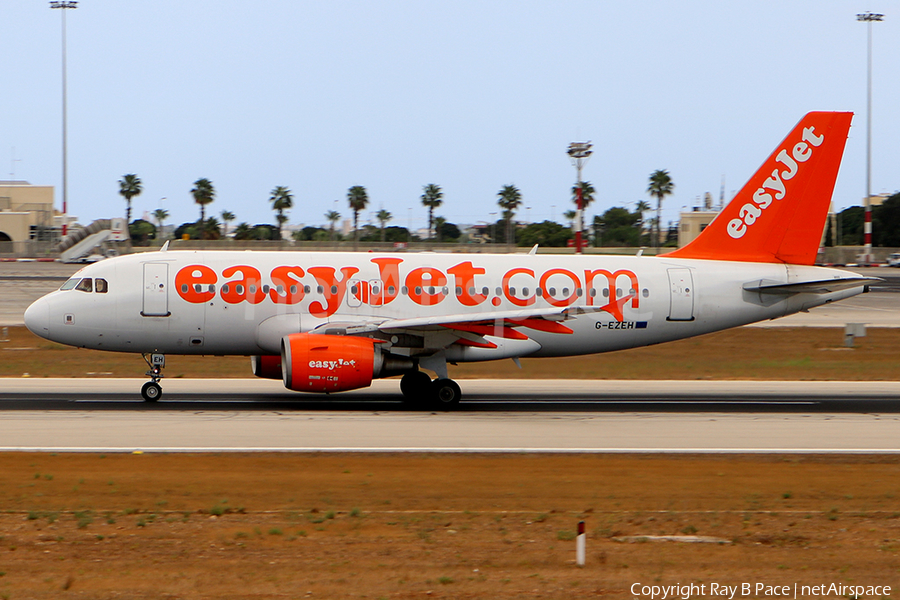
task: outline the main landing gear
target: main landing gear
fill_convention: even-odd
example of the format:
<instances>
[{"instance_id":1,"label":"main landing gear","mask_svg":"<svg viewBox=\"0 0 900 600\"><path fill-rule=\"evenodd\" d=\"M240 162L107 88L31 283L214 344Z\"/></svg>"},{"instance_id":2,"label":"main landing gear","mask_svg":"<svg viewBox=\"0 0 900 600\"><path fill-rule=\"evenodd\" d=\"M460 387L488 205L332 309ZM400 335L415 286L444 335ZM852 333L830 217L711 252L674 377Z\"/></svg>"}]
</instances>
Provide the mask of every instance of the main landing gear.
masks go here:
<instances>
[{"instance_id":1,"label":"main landing gear","mask_svg":"<svg viewBox=\"0 0 900 600\"><path fill-rule=\"evenodd\" d=\"M162 369L165 365L165 356L162 354L149 354L145 353L141 355L150 368L145 374L151 378L151 381L145 383L141 389L141 394L146 402L156 402L162 395L162 389L158 382L163 378Z\"/></svg>"},{"instance_id":2,"label":"main landing gear","mask_svg":"<svg viewBox=\"0 0 900 600\"><path fill-rule=\"evenodd\" d=\"M400 384L401 391L406 401L440 410L452 410L458 406L461 396L461 389L456 382L448 378L438 378L433 381L426 373L417 370L409 372L402 377Z\"/></svg>"}]
</instances>

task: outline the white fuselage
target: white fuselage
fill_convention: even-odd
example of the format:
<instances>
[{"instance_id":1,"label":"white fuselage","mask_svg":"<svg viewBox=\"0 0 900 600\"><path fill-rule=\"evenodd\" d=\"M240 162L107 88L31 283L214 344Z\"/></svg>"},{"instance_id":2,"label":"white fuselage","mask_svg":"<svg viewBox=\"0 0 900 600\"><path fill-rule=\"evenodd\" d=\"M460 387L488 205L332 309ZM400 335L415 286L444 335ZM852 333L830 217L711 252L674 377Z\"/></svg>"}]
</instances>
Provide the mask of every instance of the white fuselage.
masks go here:
<instances>
[{"instance_id":1,"label":"white fuselage","mask_svg":"<svg viewBox=\"0 0 900 600\"><path fill-rule=\"evenodd\" d=\"M282 337L293 332L348 332L389 322L397 323L395 347L403 346L402 334L446 317L478 314L487 319L540 309L575 308L563 323L572 333L530 330L526 340L485 337L496 343L496 348L459 347L440 327L423 328L427 348L446 348L448 361L487 360L519 356L563 356L603 352L660 343L783 316L863 292L862 286L831 293L764 294L744 289L760 282L783 283L853 277L852 273L819 267L658 257L458 254L419 253L415 254L167 251L142 253L111 259L85 267L72 278L103 279L106 291L58 290L35 302L26 313L28 328L46 338L73 346L121 352L228 355L278 355Z\"/></svg>"}]
</instances>

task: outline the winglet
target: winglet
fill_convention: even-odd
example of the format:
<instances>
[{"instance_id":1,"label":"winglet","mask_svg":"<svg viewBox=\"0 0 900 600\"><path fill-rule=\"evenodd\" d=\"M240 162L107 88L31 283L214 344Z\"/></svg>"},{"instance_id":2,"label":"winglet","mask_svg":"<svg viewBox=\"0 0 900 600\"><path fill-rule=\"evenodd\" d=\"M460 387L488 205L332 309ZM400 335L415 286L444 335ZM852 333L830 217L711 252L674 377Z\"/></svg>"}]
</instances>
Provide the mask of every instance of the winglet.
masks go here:
<instances>
[{"instance_id":1,"label":"winglet","mask_svg":"<svg viewBox=\"0 0 900 600\"><path fill-rule=\"evenodd\" d=\"M817 253L853 114L849 112L811 112L804 117L734 198L699 236L686 246L664 255L668 257L813 265Z\"/></svg>"},{"instance_id":2,"label":"winglet","mask_svg":"<svg viewBox=\"0 0 900 600\"><path fill-rule=\"evenodd\" d=\"M160 249L159 251L162 252L166 252L168 249L169 244L169 240L166 240L163 245Z\"/></svg>"}]
</instances>

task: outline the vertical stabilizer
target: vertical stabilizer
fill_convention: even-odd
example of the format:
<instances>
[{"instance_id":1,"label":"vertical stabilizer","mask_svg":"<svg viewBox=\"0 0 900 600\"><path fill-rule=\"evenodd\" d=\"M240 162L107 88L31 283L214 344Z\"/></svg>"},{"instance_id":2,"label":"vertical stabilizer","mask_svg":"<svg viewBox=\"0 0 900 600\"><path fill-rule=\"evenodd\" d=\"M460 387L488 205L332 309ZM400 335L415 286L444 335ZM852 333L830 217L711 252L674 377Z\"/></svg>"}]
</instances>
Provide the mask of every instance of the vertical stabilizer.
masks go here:
<instances>
[{"instance_id":1,"label":"vertical stabilizer","mask_svg":"<svg viewBox=\"0 0 900 600\"><path fill-rule=\"evenodd\" d=\"M811 265L815 260L852 118L850 112L811 112L804 117L734 198L696 239L684 247L664 255L672 257L755 262L774 262Z\"/></svg>"}]
</instances>

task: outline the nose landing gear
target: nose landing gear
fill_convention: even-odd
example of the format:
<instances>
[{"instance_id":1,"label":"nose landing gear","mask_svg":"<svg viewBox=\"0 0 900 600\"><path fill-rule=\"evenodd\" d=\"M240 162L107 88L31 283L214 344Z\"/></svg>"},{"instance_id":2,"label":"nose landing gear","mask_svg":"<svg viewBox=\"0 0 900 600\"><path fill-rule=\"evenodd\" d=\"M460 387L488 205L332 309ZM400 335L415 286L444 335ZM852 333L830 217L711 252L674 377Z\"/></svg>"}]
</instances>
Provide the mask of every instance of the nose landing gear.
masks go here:
<instances>
[{"instance_id":1,"label":"nose landing gear","mask_svg":"<svg viewBox=\"0 0 900 600\"><path fill-rule=\"evenodd\" d=\"M151 381L145 383L141 389L141 394L146 402L156 402L162 395L162 389L158 382L163 378L162 369L165 365L165 356L162 354L151 354L143 353L142 356L150 368L145 374L151 378Z\"/></svg>"}]
</instances>

